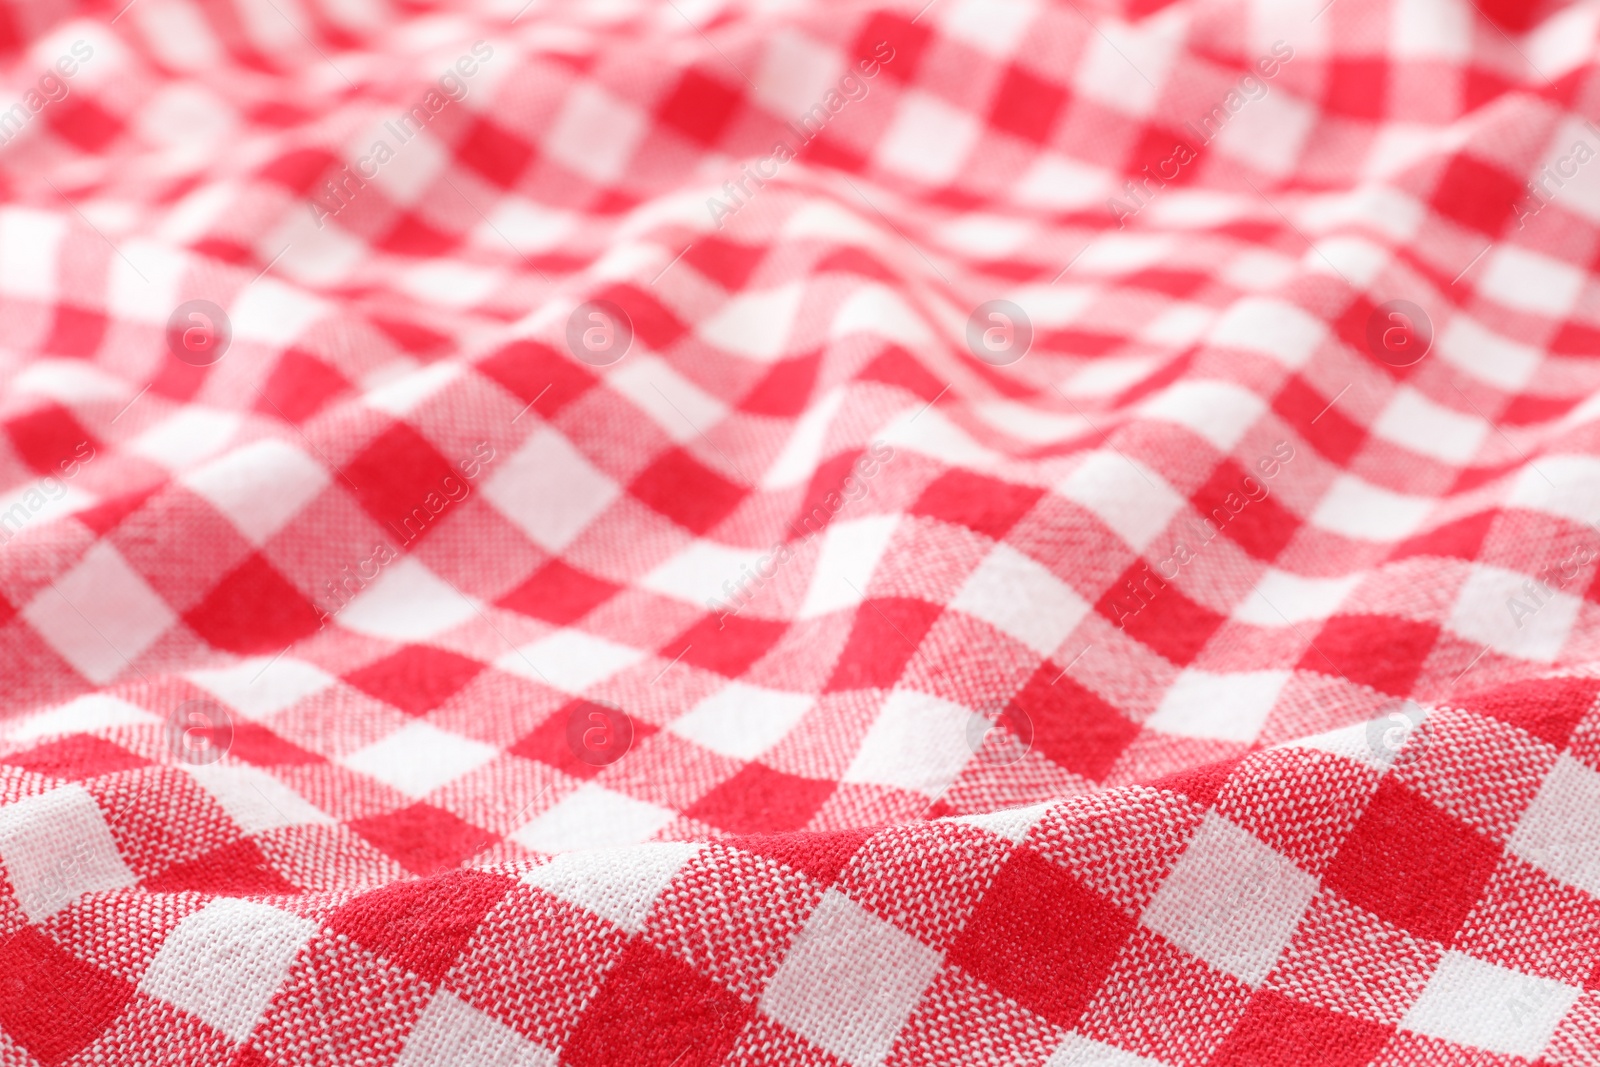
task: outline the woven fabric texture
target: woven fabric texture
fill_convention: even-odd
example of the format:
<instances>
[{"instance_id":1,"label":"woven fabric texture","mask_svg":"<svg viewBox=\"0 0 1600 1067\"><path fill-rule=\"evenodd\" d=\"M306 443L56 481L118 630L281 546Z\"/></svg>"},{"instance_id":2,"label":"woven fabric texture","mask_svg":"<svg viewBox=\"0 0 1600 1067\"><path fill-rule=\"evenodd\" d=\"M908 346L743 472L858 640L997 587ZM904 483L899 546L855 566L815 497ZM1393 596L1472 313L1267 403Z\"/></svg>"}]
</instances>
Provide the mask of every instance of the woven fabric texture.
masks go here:
<instances>
[{"instance_id":1,"label":"woven fabric texture","mask_svg":"<svg viewBox=\"0 0 1600 1067\"><path fill-rule=\"evenodd\" d=\"M0 1057L2 1067L950 1067L1600 1065L1600 287L1600 4L1449 0L937 0L420 3L388 0L4 0L0 26Z\"/></svg>"}]
</instances>

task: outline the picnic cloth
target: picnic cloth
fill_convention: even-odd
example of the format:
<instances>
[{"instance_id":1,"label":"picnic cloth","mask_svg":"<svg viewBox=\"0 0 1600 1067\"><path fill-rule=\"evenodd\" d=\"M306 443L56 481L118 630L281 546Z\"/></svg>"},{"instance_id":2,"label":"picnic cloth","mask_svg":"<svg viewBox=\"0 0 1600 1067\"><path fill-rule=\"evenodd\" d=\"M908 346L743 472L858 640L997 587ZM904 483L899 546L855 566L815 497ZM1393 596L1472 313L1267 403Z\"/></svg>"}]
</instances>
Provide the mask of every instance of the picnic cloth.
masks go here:
<instances>
[{"instance_id":1,"label":"picnic cloth","mask_svg":"<svg viewBox=\"0 0 1600 1067\"><path fill-rule=\"evenodd\" d=\"M5 0L0 21L0 1066L631 1067L1584 1065L1600 1063L1600 337L1599 4L1450 0L683 0L442 4L387 0Z\"/></svg>"}]
</instances>

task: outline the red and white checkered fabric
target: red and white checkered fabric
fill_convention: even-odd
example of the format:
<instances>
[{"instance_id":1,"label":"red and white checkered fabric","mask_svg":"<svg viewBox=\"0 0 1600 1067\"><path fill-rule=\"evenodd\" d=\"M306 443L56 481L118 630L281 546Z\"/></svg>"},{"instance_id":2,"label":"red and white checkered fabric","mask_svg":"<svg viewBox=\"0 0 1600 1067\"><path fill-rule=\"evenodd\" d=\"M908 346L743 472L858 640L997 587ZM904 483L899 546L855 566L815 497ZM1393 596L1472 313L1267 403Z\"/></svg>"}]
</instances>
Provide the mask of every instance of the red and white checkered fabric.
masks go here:
<instances>
[{"instance_id":1,"label":"red and white checkered fabric","mask_svg":"<svg viewBox=\"0 0 1600 1067\"><path fill-rule=\"evenodd\" d=\"M0 1065L532 1067L1600 1064L1600 290L1600 3L1439 0L935 0L484 2L474 11L407 0L4 0L0 18Z\"/></svg>"}]
</instances>

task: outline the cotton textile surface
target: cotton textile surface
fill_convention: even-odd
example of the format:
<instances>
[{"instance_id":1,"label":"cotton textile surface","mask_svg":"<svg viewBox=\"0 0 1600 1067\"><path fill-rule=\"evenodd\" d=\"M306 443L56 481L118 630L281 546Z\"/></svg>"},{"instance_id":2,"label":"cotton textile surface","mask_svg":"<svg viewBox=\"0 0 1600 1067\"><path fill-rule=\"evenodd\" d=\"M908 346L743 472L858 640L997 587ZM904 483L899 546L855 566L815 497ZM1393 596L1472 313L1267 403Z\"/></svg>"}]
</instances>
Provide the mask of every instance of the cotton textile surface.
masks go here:
<instances>
[{"instance_id":1,"label":"cotton textile surface","mask_svg":"<svg viewBox=\"0 0 1600 1067\"><path fill-rule=\"evenodd\" d=\"M367 0L136 0L130 6L8 1L0 10L0 375L0 1065L794 1066L1600 1064L1600 369L1598 5L1436 0L832 3L500 3L469 10Z\"/></svg>"}]
</instances>

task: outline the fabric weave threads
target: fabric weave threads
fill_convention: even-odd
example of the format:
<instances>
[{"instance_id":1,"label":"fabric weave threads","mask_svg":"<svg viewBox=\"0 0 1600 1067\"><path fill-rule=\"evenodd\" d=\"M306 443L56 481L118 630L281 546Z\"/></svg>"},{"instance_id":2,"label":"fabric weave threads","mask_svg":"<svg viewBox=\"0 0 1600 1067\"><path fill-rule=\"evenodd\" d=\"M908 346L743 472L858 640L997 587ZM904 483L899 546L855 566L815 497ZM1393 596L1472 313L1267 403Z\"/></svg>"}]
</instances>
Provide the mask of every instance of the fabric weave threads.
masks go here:
<instances>
[{"instance_id":1,"label":"fabric weave threads","mask_svg":"<svg viewBox=\"0 0 1600 1067\"><path fill-rule=\"evenodd\" d=\"M1595 140L1597 7L1432 0L967 0L688 4L139 0L127 5L0 0L0 65L21 114L0 113L0 1067L1243 1067L1600 1064L1600 664L1595 250L1600 244L1600 172L1576 149Z\"/></svg>"}]
</instances>

